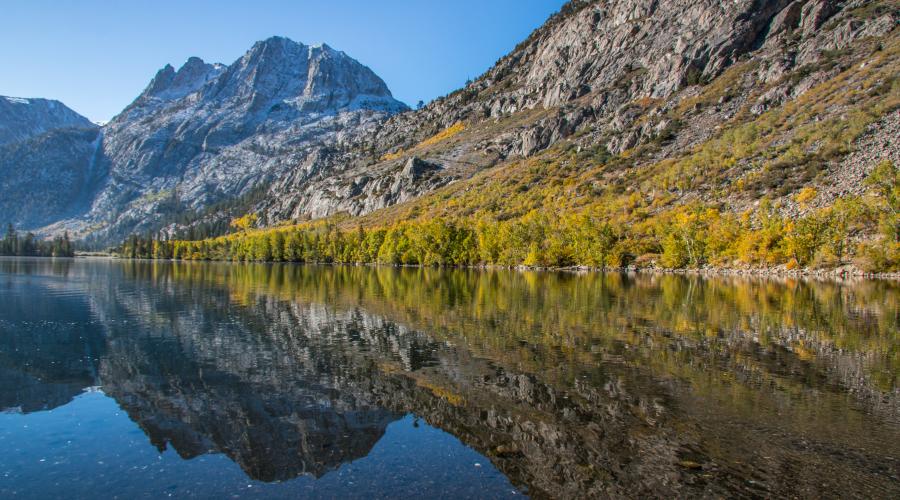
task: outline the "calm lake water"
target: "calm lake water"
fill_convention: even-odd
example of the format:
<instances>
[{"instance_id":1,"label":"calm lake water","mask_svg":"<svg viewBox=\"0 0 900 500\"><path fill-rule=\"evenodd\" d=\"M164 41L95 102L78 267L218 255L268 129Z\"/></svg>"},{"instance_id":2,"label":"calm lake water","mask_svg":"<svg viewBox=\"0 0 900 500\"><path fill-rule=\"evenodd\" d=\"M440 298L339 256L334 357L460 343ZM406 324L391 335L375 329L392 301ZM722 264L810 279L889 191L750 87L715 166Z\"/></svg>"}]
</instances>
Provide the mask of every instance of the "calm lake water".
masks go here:
<instances>
[{"instance_id":1,"label":"calm lake water","mask_svg":"<svg viewBox=\"0 0 900 500\"><path fill-rule=\"evenodd\" d=\"M135 262L94 259L60 260L0 259L0 498L281 497L583 497L765 496L897 498L900 494L900 283L866 281L844 284L778 279L751 279L247 264Z\"/></svg>"}]
</instances>

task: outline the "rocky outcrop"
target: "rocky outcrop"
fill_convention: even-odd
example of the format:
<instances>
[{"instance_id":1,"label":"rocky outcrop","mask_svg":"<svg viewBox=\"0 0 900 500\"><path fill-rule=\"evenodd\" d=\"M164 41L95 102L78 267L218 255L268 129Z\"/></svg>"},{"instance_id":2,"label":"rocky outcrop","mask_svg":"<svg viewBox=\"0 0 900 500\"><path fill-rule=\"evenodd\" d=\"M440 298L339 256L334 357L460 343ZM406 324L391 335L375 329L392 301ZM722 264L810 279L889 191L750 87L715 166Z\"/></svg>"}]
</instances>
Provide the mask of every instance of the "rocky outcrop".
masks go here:
<instances>
[{"instance_id":1,"label":"rocky outcrop","mask_svg":"<svg viewBox=\"0 0 900 500\"><path fill-rule=\"evenodd\" d=\"M197 57L191 57L177 72L169 63L157 73L143 93L123 112L127 114L134 109L145 109L152 108L154 103L178 100L198 90L211 80L219 76L226 68L220 64L209 64Z\"/></svg>"},{"instance_id":2,"label":"rocky outcrop","mask_svg":"<svg viewBox=\"0 0 900 500\"><path fill-rule=\"evenodd\" d=\"M10 97L0 96L0 146L21 142L54 130L72 128L85 128L92 129L98 127L87 119L56 100Z\"/></svg>"}]
</instances>

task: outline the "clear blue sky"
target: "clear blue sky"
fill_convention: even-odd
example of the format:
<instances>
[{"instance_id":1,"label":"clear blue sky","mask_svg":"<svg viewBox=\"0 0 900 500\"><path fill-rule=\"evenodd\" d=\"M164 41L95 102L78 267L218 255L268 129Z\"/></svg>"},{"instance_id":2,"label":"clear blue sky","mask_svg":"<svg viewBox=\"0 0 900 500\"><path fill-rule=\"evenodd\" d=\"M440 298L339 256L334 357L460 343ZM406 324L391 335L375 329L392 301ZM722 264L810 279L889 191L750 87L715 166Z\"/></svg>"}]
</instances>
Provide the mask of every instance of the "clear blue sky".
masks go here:
<instances>
[{"instance_id":1,"label":"clear blue sky","mask_svg":"<svg viewBox=\"0 0 900 500\"><path fill-rule=\"evenodd\" d=\"M278 34L308 44L325 42L366 64L385 80L395 97L413 106L420 99L428 101L462 86L468 78L480 75L566 2L562 0L365 0L296 1L260 0L251 1L205 0L187 1L9 0L3 1L0 35L0 95L55 98L94 121L108 120L134 99L159 69L169 62L177 68L190 56L198 56L209 62L232 63L256 41Z\"/></svg>"}]
</instances>

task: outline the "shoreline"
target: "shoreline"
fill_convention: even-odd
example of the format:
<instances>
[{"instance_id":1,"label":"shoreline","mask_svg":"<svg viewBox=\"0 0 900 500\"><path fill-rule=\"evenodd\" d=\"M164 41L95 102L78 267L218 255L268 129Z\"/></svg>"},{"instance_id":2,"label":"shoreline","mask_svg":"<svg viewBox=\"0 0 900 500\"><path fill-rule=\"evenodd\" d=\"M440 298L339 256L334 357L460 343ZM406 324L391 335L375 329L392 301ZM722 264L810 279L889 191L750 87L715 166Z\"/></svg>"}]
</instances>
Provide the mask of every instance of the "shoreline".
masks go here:
<instances>
[{"instance_id":1,"label":"shoreline","mask_svg":"<svg viewBox=\"0 0 900 500\"><path fill-rule=\"evenodd\" d=\"M557 267L551 266L457 265L390 264L366 262L318 262L272 261L239 261L212 259L199 260L189 259L155 259L122 257L110 254L108 255L96 255L91 257L107 257L120 260L178 262L243 263L270 264L292 264L338 266L361 266L403 268L431 268L454 269L503 270L577 273L614 273L637 274L713 276L728 276L786 278L811 278L841 281L855 279L900 281L900 272L867 273L849 265L831 269L787 269L782 266L767 268L731 268L719 267L670 269L654 267L638 267L634 266L620 267L565 266Z\"/></svg>"}]
</instances>

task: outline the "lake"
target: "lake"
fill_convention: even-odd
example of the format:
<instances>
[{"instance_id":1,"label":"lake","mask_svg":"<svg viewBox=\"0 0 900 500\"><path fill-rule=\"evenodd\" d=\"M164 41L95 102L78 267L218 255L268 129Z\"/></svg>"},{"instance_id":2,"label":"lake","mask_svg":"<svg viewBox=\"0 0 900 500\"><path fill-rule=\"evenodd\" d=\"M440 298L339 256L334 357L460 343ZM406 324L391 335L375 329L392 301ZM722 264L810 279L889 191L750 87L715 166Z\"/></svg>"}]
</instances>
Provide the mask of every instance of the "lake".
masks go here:
<instances>
[{"instance_id":1,"label":"lake","mask_svg":"<svg viewBox=\"0 0 900 500\"><path fill-rule=\"evenodd\" d=\"M3 258L0 267L0 498L79 498L486 497L900 497L900 283L880 281L829 282L793 279L424 269L406 268Z\"/></svg>"}]
</instances>

